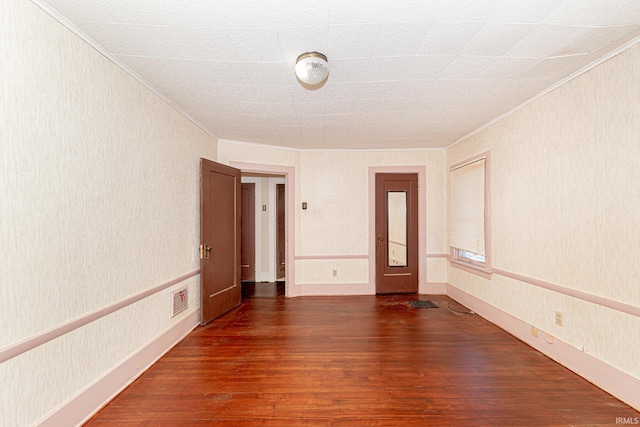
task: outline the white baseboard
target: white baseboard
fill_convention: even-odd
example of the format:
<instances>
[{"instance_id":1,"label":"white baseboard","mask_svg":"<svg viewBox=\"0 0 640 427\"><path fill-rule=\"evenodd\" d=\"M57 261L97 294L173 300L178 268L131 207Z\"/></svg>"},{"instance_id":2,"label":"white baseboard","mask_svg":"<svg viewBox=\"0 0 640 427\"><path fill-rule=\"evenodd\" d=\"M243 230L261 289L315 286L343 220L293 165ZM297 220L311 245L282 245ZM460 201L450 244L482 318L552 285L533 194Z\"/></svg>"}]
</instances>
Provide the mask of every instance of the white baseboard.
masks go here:
<instances>
[{"instance_id":1,"label":"white baseboard","mask_svg":"<svg viewBox=\"0 0 640 427\"><path fill-rule=\"evenodd\" d=\"M368 295L375 295L375 285L367 283L328 283L326 284L300 284L295 286L299 286L299 293L295 294L298 296L345 296Z\"/></svg>"},{"instance_id":2,"label":"white baseboard","mask_svg":"<svg viewBox=\"0 0 640 427\"><path fill-rule=\"evenodd\" d=\"M95 381L74 397L45 417L38 425L43 427L72 426L80 426L89 419L146 370L194 329L200 323L200 312L196 310L185 317L168 330L100 378Z\"/></svg>"},{"instance_id":3,"label":"white baseboard","mask_svg":"<svg viewBox=\"0 0 640 427\"><path fill-rule=\"evenodd\" d=\"M449 284L447 284L447 295L464 305L495 325L579 375L603 390L634 408L640 411L640 380L609 365L542 331L538 331L538 336L531 335L532 326Z\"/></svg>"},{"instance_id":4,"label":"white baseboard","mask_svg":"<svg viewBox=\"0 0 640 427\"><path fill-rule=\"evenodd\" d=\"M325 284L299 284L295 296L338 296L375 295L376 291L375 284L365 283L329 283ZM419 294L446 295L447 291L447 283L433 282L428 282L420 285Z\"/></svg>"}]
</instances>

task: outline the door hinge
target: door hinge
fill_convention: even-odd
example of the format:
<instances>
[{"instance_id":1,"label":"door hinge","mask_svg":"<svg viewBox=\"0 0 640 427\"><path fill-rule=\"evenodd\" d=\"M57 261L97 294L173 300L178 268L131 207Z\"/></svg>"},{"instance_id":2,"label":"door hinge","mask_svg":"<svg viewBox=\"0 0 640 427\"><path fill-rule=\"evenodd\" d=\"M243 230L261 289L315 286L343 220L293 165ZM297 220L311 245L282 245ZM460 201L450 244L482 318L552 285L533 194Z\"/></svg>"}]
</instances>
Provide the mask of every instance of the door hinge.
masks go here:
<instances>
[{"instance_id":1,"label":"door hinge","mask_svg":"<svg viewBox=\"0 0 640 427\"><path fill-rule=\"evenodd\" d=\"M204 246L202 243L199 247L200 257L200 259L204 259Z\"/></svg>"}]
</instances>

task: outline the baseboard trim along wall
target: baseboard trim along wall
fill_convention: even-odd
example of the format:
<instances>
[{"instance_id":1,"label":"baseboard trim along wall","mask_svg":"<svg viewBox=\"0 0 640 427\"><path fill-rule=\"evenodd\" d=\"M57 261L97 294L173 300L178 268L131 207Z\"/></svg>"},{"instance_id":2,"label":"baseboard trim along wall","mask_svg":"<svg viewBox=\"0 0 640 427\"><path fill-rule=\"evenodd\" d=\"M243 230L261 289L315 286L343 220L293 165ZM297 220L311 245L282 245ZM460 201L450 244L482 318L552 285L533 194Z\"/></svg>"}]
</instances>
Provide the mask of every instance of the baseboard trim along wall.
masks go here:
<instances>
[{"instance_id":1,"label":"baseboard trim along wall","mask_svg":"<svg viewBox=\"0 0 640 427\"><path fill-rule=\"evenodd\" d=\"M469 308L479 315L535 349L576 373L600 388L636 409L640 411L640 380L629 375L573 347L542 331L538 331L538 336L531 335L532 326L449 284L447 284L447 295Z\"/></svg>"},{"instance_id":2,"label":"baseboard trim along wall","mask_svg":"<svg viewBox=\"0 0 640 427\"><path fill-rule=\"evenodd\" d=\"M39 422L39 426L44 427L71 426L80 426L101 409L166 353L194 329L200 323L200 311L196 310L183 318L168 330L100 378L91 384L81 392Z\"/></svg>"},{"instance_id":3,"label":"baseboard trim along wall","mask_svg":"<svg viewBox=\"0 0 640 427\"><path fill-rule=\"evenodd\" d=\"M310 296L347 296L372 295L376 295L375 284L369 283L325 283L323 284L299 284L299 295ZM428 294L435 295L447 295L447 283L435 282L427 282L420 285L419 294L424 295Z\"/></svg>"},{"instance_id":4,"label":"baseboard trim along wall","mask_svg":"<svg viewBox=\"0 0 640 427\"><path fill-rule=\"evenodd\" d=\"M325 283L323 284L298 284L299 289L300 291L299 296L346 296L369 295L375 295L375 288L372 288L371 284L367 283Z\"/></svg>"},{"instance_id":5,"label":"baseboard trim along wall","mask_svg":"<svg viewBox=\"0 0 640 427\"><path fill-rule=\"evenodd\" d=\"M358 259L369 259L369 255L306 255L302 256L295 256L295 261L302 260L339 260L337 259L343 260L343 259L347 260Z\"/></svg>"}]
</instances>

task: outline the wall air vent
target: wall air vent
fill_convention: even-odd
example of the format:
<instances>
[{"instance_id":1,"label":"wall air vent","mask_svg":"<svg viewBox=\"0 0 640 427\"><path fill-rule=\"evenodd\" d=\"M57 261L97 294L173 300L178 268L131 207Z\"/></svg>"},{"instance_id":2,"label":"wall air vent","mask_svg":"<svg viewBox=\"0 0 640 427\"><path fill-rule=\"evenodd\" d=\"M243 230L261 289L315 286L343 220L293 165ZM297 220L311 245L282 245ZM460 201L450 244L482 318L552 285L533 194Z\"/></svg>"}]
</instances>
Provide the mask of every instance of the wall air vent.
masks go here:
<instances>
[{"instance_id":1,"label":"wall air vent","mask_svg":"<svg viewBox=\"0 0 640 427\"><path fill-rule=\"evenodd\" d=\"M171 316L172 318L184 311L188 308L188 291L187 287L171 292L171 305L172 303Z\"/></svg>"}]
</instances>

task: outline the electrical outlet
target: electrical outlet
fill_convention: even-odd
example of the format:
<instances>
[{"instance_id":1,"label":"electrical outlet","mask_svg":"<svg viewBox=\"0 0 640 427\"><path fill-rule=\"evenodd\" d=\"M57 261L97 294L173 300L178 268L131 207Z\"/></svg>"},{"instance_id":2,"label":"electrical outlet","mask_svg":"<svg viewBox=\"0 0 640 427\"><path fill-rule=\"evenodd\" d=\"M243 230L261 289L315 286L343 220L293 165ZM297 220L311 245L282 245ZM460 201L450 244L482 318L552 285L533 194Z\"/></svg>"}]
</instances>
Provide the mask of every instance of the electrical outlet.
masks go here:
<instances>
[{"instance_id":1,"label":"electrical outlet","mask_svg":"<svg viewBox=\"0 0 640 427\"><path fill-rule=\"evenodd\" d=\"M333 269L332 272L332 277L337 277L338 275L338 271L337 269Z\"/></svg>"},{"instance_id":2,"label":"electrical outlet","mask_svg":"<svg viewBox=\"0 0 640 427\"><path fill-rule=\"evenodd\" d=\"M564 325L564 317L563 313L559 311L555 311L555 322L557 326L563 327Z\"/></svg>"}]
</instances>

